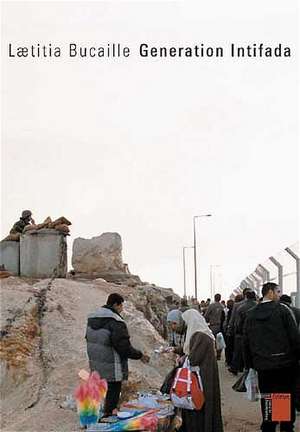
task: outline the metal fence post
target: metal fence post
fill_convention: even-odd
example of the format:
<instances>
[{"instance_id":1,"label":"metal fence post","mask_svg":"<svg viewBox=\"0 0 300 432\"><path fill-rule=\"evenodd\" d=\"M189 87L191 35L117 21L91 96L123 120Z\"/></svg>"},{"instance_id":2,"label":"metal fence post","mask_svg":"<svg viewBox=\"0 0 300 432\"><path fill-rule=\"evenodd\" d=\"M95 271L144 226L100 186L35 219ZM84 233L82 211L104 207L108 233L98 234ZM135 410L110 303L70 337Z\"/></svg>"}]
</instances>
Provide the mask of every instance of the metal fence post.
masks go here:
<instances>
[{"instance_id":1,"label":"metal fence post","mask_svg":"<svg viewBox=\"0 0 300 432\"><path fill-rule=\"evenodd\" d=\"M280 291L280 296L283 292L283 268L282 264L278 261L272 256L268 258L270 259L270 261L277 267L278 271L278 284Z\"/></svg>"},{"instance_id":2,"label":"metal fence post","mask_svg":"<svg viewBox=\"0 0 300 432\"><path fill-rule=\"evenodd\" d=\"M252 279L248 276L247 276L245 280L247 285L246 284L246 288L248 288L255 289L255 284Z\"/></svg>"},{"instance_id":3,"label":"metal fence post","mask_svg":"<svg viewBox=\"0 0 300 432\"><path fill-rule=\"evenodd\" d=\"M300 308L300 257L293 251L289 248L285 248L285 251L296 260L296 307L299 308Z\"/></svg>"},{"instance_id":4,"label":"metal fence post","mask_svg":"<svg viewBox=\"0 0 300 432\"><path fill-rule=\"evenodd\" d=\"M250 280L251 283L250 288L251 288L258 293L258 288L256 279L254 278L252 274L248 276L247 279Z\"/></svg>"},{"instance_id":5,"label":"metal fence post","mask_svg":"<svg viewBox=\"0 0 300 432\"><path fill-rule=\"evenodd\" d=\"M252 274L252 276L256 281L258 288L261 289L261 288L264 283L264 278L262 274L257 271L257 270L256 268Z\"/></svg>"},{"instance_id":6,"label":"metal fence post","mask_svg":"<svg viewBox=\"0 0 300 432\"><path fill-rule=\"evenodd\" d=\"M260 280L257 278L252 274L250 274L249 277L253 282L253 287L257 294L259 295Z\"/></svg>"},{"instance_id":7,"label":"metal fence post","mask_svg":"<svg viewBox=\"0 0 300 432\"><path fill-rule=\"evenodd\" d=\"M239 286L240 286L241 290L242 290L247 287L247 282L246 284L245 280L242 280Z\"/></svg>"},{"instance_id":8,"label":"metal fence post","mask_svg":"<svg viewBox=\"0 0 300 432\"><path fill-rule=\"evenodd\" d=\"M270 280L270 271L265 267L261 264L260 263L257 267L257 271L258 269L261 274L264 274L264 282L269 282Z\"/></svg>"}]
</instances>

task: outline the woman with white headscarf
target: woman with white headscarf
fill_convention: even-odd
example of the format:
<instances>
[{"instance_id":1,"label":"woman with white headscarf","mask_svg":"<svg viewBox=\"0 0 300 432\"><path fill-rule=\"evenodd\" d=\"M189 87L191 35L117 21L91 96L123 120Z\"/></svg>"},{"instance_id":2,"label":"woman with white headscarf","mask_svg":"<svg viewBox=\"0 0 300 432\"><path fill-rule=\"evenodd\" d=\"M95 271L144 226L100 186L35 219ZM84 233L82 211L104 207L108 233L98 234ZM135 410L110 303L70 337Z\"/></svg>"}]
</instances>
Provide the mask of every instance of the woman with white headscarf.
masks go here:
<instances>
[{"instance_id":1,"label":"woman with white headscarf","mask_svg":"<svg viewBox=\"0 0 300 432\"><path fill-rule=\"evenodd\" d=\"M199 366L205 399L205 403L203 407L200 411L182 409L182 423L181 432L223 432L223 427L221 411L220 393L218 368L215 351L215 339L204 318L196 310L190 309L182 314L182 318L187 325L186 337L184 345L184 352L188 355L191 366Z\"/></svg>"},{"instance_id":2,"label":"woman with white headscarf","mask_svg":"<svg viewBox=\"0 0 300 432\"><path fill-rule=\"evenodd\" d=\"M200 313L193 309L189 309L182 314L182 319L186 324L187 328L186 332L186 336L183 349L185 354L189 355L190 349L190 340L194 333L199 332L204 333L209 336L214 344L215 338L206 321L204 317Z\"/></svg>"}]
</instances>

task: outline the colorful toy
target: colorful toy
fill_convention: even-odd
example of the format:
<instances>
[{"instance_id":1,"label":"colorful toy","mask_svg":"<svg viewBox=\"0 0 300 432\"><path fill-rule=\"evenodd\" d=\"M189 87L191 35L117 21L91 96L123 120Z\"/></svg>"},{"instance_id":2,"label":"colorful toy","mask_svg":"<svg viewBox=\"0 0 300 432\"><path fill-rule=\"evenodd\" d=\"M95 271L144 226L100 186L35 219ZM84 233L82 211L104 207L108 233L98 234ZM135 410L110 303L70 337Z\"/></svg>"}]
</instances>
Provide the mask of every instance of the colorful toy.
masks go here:
<instances>
[{"instance_id":1,"label":"colorful toy","mask_svg":"<svg viewBox=\"0 0 300 432\"><path fill-rule=\"evenodd\" d=\"M89 375L88 379L83 382L76 388L75 393L75 397L77 405L77 410L79 414L81 426L85 426L90 425L97 422L99 417L100 407L104 400L107 392L107 384L106 380L100 378L99 374L94 371Z\"/></svg>"}]
</instances>

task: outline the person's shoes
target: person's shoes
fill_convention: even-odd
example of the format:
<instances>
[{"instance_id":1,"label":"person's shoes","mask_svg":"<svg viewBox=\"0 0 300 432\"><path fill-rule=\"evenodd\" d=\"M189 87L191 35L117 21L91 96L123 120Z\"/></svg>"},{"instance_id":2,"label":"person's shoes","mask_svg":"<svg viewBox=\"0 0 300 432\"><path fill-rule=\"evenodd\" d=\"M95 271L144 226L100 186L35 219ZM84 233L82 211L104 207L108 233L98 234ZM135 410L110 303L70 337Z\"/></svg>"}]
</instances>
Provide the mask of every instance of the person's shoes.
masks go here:
<instances>
[{"instance_id":1,"label":"person's shoes","mask_svg":"<svg viewBox=\"0 0 300 432\"><path fill-rule=\"evenodd\" d=\"M228 369L228 373L229 372L234 375L237 376L238 372L235 370L233 370L230 366Z\"/></svg>"}]
</instances>

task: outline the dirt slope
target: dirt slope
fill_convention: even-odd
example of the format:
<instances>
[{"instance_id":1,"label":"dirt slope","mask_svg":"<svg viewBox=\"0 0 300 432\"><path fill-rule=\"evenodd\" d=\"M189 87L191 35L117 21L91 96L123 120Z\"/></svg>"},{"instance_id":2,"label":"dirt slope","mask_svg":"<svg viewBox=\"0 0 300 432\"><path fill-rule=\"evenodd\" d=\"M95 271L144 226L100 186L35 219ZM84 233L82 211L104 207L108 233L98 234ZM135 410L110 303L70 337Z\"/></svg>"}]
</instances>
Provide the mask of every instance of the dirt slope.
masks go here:
<instances>
[{"instance_id":1,"label":"dirt slope","mask_svg":"<svg viewBox=\"0 0 300 432\"><path fill-rule=\"evenodd\" d=\"M78 382L77 373L82 368L88 369L85 339L86 316L97 307L105 303L108 292L120 288L104 282L82 282L59 279L54 280L50 290L46 292L46 300L40 309L44 309L42 319L39 323L36 303L41 302L41 296L49 284L49 280L40 281L32 285L18 278L9 278L1 282L2 303L1 324L2 330L8 319L13 319L12 326L7 330L8 334L2 339L1 360L2 369L1 404L2 431L72 431L78 430L77 414L69 409L60 408L67 396L71 394ZM126 302L124 314L132 337L132 343L138 348L151 354L151 362L147 366L138 361L131 361L130 389L158 388L165 374L171 366L171 361L166 358L155 358L154 349L165 342L154 328L134 306L131 302ZM31 329L32 321L36 326L35 330ZM19 358L19 363L15 364L15 358ZM2 344L5 339L9 344Z\"/></svg>"}]
</instances>

